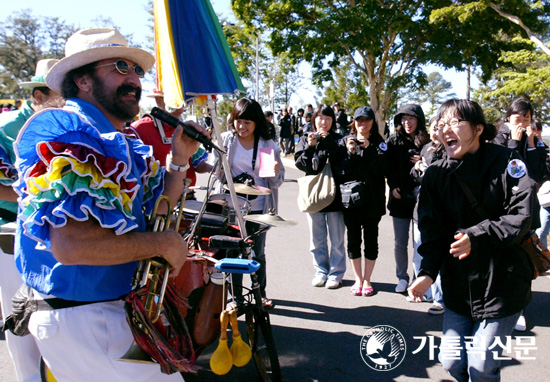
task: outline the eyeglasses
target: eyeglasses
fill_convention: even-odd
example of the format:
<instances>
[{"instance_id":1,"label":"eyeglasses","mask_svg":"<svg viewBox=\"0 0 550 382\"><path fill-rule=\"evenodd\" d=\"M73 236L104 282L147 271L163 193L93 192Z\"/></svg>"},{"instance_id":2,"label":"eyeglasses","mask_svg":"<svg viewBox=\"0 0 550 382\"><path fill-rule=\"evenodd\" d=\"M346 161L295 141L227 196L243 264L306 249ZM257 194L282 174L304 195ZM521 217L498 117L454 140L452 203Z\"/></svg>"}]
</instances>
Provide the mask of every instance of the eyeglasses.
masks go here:
<instances>
[{"instance_id":1,"label":"eyeglasses","mask_svg":"<svg viewBox=\"0 0 550 382\"><path fill-rule=\"evenodd\" d=\"M437 125L436 124L437 130L441 130L445 128L445 126L450 126L448 127L454 128L458 126L460 122L466 121L465 119L453 118L446 122L442 121L439 121Z\"/></svg>"},{"instance_id":2,"label":"eyeglasses","mask_svg":"<svg viewBox=\"0 0 550 382\"><path fill-rule=\"evenodd\" d=\"M126 61L122 60L117 60L117 61L107 64L96 66L94 67L97 68L104 67L114 65L117 71L121 74L126 75L130 73L130 66ZM136 74L139 78L144 78L145 72L143 68L141 66L137 65L133 65L132 68Z\"/></svg>"}]
</instances>

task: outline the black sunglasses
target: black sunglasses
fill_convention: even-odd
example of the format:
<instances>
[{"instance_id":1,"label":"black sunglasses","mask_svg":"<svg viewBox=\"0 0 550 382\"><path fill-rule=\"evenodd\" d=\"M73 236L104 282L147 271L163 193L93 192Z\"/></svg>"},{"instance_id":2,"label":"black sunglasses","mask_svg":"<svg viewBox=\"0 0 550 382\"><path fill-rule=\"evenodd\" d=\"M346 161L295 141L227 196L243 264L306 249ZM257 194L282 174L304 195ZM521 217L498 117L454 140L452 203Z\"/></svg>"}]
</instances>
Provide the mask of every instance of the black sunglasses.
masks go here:
<instances>
[{"instance_id":1,"label":"black sunglasses","mask_svg":"<svg viewBox=\"0 0 550 382\"><path fill-rule=\"evenodd\" d=\"M117 60L117 61L107 64L96 66L96 68L104 67L112 65L114 65L117 71L121 74L125 75L129 74L130 70L130 66L126 61L122 60ZM141 66L137 65L133 65L133 69L136 74L139 78L144 78L145 72Z\"/></svg>"}]
</instances>

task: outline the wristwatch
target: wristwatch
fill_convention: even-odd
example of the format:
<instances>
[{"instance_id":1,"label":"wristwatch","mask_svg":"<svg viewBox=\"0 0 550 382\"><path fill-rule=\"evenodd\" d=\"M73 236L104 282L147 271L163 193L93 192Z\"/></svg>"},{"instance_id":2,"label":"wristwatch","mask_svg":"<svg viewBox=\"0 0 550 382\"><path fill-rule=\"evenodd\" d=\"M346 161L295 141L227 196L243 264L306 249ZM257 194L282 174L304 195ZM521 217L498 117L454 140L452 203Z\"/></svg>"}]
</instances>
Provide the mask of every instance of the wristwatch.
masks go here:
<instances>
[{"instance_id":1,"label":"wristwatch","mask_svg":"<svg viewBox=\"0 0 550 382\"><path fill-rule=\"evenodd\" d=\"M186 172L190 167L189 163L184 164L186 165L180 166L170 162L169 167L171 170L179 172Z\"/></svg>"}]
</instances>

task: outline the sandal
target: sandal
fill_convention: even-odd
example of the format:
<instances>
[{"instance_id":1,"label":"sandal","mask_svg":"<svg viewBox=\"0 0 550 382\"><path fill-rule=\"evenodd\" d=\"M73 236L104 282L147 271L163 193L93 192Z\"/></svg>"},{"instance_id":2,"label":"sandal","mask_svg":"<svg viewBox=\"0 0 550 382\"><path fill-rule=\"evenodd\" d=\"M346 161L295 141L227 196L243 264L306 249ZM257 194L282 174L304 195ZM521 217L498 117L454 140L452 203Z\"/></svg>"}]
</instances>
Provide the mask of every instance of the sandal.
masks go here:
<instances>
[{"instance_id":1,"label":"sandal","mask_svg":"<svg viewBox=\"0 0 550 382\"><path fill-rule=\"evenodd\" d=\"M350 289L350 293L355 296L361 296L362 294L362 288L360 287L352 286Z\"/></svg>"},{"instance_id":2,"label":"sandal","mask_svg":"<svg viewBox=\"0 0 550 382\"><path fill-rule=\"evenodd\" d=\"M264 309L272 309L274 306L274 304L272 300L268 298L264 297L262 299L262 304Z\"/></svg>"},{"instance_id":3,"label":"sandal","mask_svg":"<svg viewBox=\"0 0 550 382\"><path fill-rule=\"evenodd\" d=\"M362 288L362 295L367 297L370 296L374 295L374 291L373 287L366 287Z\"/></svg>"}]
</instances>

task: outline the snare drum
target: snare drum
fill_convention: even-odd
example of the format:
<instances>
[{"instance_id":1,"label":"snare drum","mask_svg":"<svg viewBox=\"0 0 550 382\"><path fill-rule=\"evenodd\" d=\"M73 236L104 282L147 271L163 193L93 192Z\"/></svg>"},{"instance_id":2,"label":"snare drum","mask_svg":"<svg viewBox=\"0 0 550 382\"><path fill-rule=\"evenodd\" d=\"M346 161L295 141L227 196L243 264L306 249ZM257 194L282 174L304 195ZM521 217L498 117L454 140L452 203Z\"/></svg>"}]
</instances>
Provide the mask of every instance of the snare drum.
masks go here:
<instances>
[{"instance_id":1,"label":"snare drum","mask_svg":"<svg viewBox=\"0 0 550 382\"><path fill-rule=\"evenodd\" d=\"M215 194L211 195L210 199L213 203L218 201L223 202L222 204L226 205L228 210L227 215L229 219L230 224L237 224L235 210L233 203L231 199L231 195L223 193L221 194ZM250 202L247 199L240 196L236 196L239 204L239 207L243 216L247 215L250 212L251 208Z\"/></svg>"}]
</instances>

